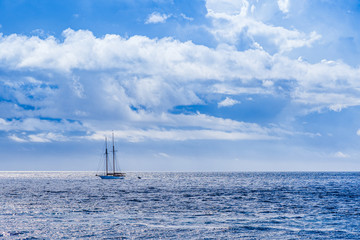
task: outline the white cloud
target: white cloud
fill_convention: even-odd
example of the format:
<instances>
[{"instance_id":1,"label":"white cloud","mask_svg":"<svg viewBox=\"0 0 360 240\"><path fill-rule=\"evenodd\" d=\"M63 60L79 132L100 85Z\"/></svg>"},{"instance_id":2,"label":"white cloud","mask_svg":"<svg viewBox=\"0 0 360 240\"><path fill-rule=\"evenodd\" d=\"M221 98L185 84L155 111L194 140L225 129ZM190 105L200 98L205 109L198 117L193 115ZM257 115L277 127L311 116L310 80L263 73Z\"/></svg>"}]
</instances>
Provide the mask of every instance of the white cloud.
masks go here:
<instances>
[{"instance_id":1,"label":"white cloud","mask_svg":"<svg viewBox=\"0 0 360 240\"><path fill-rule=\"evenodd\" d=\"M86 97L84 95L84 88L82 84L81 84L79 80L81 79L77 76L73 76L72 79L73 81L72 86L73 90L77 97L82 98Z\"/></svg>"},{"instance_id":2,"label":"white cloud","mask_svg":"<svg viewBox=\"0 0 360 240\"><path fill-rule=\"evenodd\" d=\"M254 86L256 87L250 86L252 87L240 87L232 86L231 84L227 84L226 83L222 84L214 84L211 89L214 93L227 94L231 95L250 94L271 94L273 93L271 90L267 89L265 89L259 86L260 87Z\"/></svg>"},{"instance_id":3,"label":"white cloud","mask_svg":"<svg viewBox=\"0 0 360 240\"><path fill-rule=\"evenodd\" d=\"M156 154L154 154L155 157L170 158L170 157L171 156L166 153L160 152Z\"/></svg>"},{"instance_id":4,"label":"white cloud","mask_svg":"<svg viewBox=\"0 0 360 240\"><path fill-rule=\"evenodd\" d=\"M235 95L277 94L278 88L286 92L289 100L302 105L309 109L325 108L337 111L347 107L360 105L360 68L355 68L338 61L324 61L314 64L304 61L292 60L279 53L272 55L260 48L241 51L228 44L220 44L217 48L212 48L190 42L181 42L172 38L152 39L142 36L135 36L125 39L118 35L106 35L100 38L96 37L90 31L66 29L63 42L51 36L44 40L37 37L28 37L14 34L0 37L0 67L16 71L21 75L13 78L4 77L0 79L0 91L11 96L11 100L2 102L0 110L4 119L0 119L0 130L9 132L9 137L15 141L21 139L28 141L54 141L62 138L28 133L25 138L19 135L14 135L12 131L50 131L61 136L61 130L68 131L79 129L92 132L105 131L110 125L115 129L120 129L124 124L135 133L134 139L152 139L151 132L155 139L164 139L160 136L163 132L168 138L181 139L256 139L278 138L277 130L264 128L260 126L213 117L201 114L194 115L168 114L175 106L200 104L204 101L199 96L212 94ZM239 103L229 97L219 104L219 107ZM49 121L36 119L38 115L61 120ZM37 72L42 78L35 78L31 72ZM69 121L63 119L79 119L82 123ZM193 135L187 130L183 127L194 129ZM24 106L37 106L32 109L24 109ZM284 82L291 87L281 88ZM163 129L153 129L156 125Z\"/></svg>"},{"instance_id":5,"label":"white cloud","mask_svg":"<svg viewBox=\"0 0 360 240\"><path fill-rule=\"evenodd\" d=\"M256 8L253 4L250 9L250 12L253 14L255 11Z\"/></svg>"},{"instance_id":6,"label":"white cloud","mask_svg":"<svg viewBox=\"0 0 360 240\"><path fill-rule=\"evenodd\" d=\"M49 120L44 120L36 118L15 119L11 120L7 120L0 118L0 131L4 131L8 132L15 131L26 131L30 132L43 131L59 131L57 132L66 131L74 131L85 130L83 126L79 122L75 121L74 122L62 119L62 120L57 119Z\"/></svg>"},{"instance_id":7,"label":"white cloud","mask_svg":"<svg viewBox=\"0 0 360 240\"><path fill-rule=\"evenodd\" d=\"M173 129L169 130L151 129L146 130L140 129L132 129L134 130L115 131L115 136L118 138L124 139L131 142L139 142L148 140L165 141L176 141L199 140L272 140L279 139L279 137L272 136L255 133L233 132L228 131L210 130L203 129L201 130L187 130ZM90 139L97 140L102 140L105 135L109 135L111 133L100 131L86 138Z\"/></svg>"},{"instance_id":8,"label":"white cloud","mask_svg":"<svg viewBox=\"0 0 360 240\"><path fill-rule=\"evenodd\" d=\"M347 107L346 105L338 104L332 104L334 105L330 105L329 108L329 109L334 111L336 112L340 112L343 108Z\"/></svg>"},{"instance_id":9,"label":"white cloud","mask_svg":"<svg viewBox=\"0 0 360 240\"><path fill-rule=\"evenodd\" d=\"M291 60L280 55L272 56L260 49L241 51L228 47L221 47L214 49L188 42L181 42L168 38L158 40L140 36L134 36L128 39L124 39L117 35L107 35L102 38L96 38L90 31L74 31L69 29L64 32L65 39L62 44L52 37L43 40L36 37L28 37L13 35L2 37L0 41L0 59L2 66L12 69L24 69L33 68L41 70L53 70L68 73L74 69L103 71L116 69L129 74L154 76L158 79L165 79L174 78L178 81L217 79L221 81L237 79L248 80L257 79L269 81L273 79L295 79L304 84L320 83L329 85L335 83L340 79L345 82L355 83L360 69L352 68L345 64L336 62L329 65L325 62L310 64L303 61Z\"/></svg>"},{"instance_id":10,"label":"white cloud","mask_svg":"<svg viewBox=\"0 0 360 240\"><path fill-rule=\"evenodd\" d=\"M189 127L193 128L195 127L207 129L221 130L224 131L228 130L229 131L250 132L254 132L263 135L267 135L271 130L262 127L257 124L251 123L241 122L229 119L225 119L211 116L205 114L197 113L199 114L189 115L180 114L178 115L168 115L164 117L169 123L169 124L173 123L174 124L169 126Z\"/></svg>"},{"instance_id":11,"label":"white cloud","mask_svg":"<svg viewBox=\"0 0 360 240\"><path fill-rule=\"evenodd\" d=\"M237 15L246 16L248 11L249 5L248 1L244 0L220 0L222 1L216 0L207 0L206 3L206 7L208 11L208 12L215 13L233 15Z\"/></svg>"},{"instance_id":12,"label":"white cloud","mask_svg":"<svg viewBox=\"0 0 360 240\"><path fill-rule=\"evenodd\" d=\"M316 106L323 108L327 108L333 111L338 112L345 108L352 106L360 106L360 98L354 94L344 91L340 93L336 93L336 89L327 89L328 92L319 92L314 89L316 91L312 91L312 89L307 89L307 91L302 91L298 90L294 91L293 96L292 96L295 102ZM327 88L322 88L325 89Z\"/></svg>"},{"instance_id":13,"label":"white cloud","mask_svg":"<svg viewBox=\"0 0 360 240\"><path fill-rule=\"evenodd\" d=\"M32 134L27 137L29 137L29 141L34 142L44 142L61 141L66 141L69 139L61 134L54 133L52 132L48 132L50 133L46 133Z\"/></svg>"},{"instance_id":14,"label":"white cloud","mask_svg":"<svg viewBox=\"0 0 360 240\"><path fill-rule=\"evenodd\" d=\"M124 139L131 142L136 142L148 140L168 140L174 141L197 140L207 140L211 139L216 140L271 140L278 139L289 133L277 127L265 128L253 123L238 122L234 120L219 118L199 113L193 115L175 114L161 114L141 112L131 120L131 124L124 122L111 121L111 128L116 129L114 132L116 137ZM9 139L19 142L37 142L41 143L58 141L69 141L84 138L92 140L102 140L105 135L111 136L111 131L102 129L108 129L109 122L102 118L98 120L87 120L85 124L72 123L65 120L59 121L54 121L35 119L14 120L8 121L0 118L0 130L8 132ZM78 131L83 130L83 133L71 135L71 131ZM20 135L14 133L22 131ZM150 126L162 126L160 127L148 127Z\"/></svg>"},{"instance_id":15,"label":"white cloud","mask_svg":"<svg viewBox=\"0 0 360 240\"><path fill-rule=\"evenodd\" d=\"M336 152L334 155L334 157L339 158L347 158L351 157L347 154L343 153L339 151L340 152Z\"/></svg>"},{"instance_id":16,"label":"white cloud","mask_svg":"<svg viewBox=\"0 0 360 240\"><path fill-rule=\"evenodd\" d=\"M289 11L290 4L290 0L278 0L277 2L280 10L284 13L288 13Z\"/></svg>"},{"instance_id":17,"label":"white cloud","mask_svg":"<svg viewBox=\"0 0 360 240\"><path fill-rule=\"evenodd\" d=\"M124 124L116 125L112 126L116 129L114 133L116 137L132 142L138 142L148 140L186 141L187 140L250 140L272 140L279 139L288 134L293 134L286 131L275 126L271 128L264 128L257 124L253 123L240 122L235 120L219 118L203 114L186 115L182 114L177 115L164 113L160 115L142 113L141 116L136 123L131 126L124 128ZM96 128L92 128L90 132L95 132L86 137L88 139L101 140L106 136L110 136L113 131L105 130L98 130L101 128L99 124L97 124ZM144 125L145 122L147 126L160 126L158 127L135 128L136 125Z\"/></svg>"},{"instance_id":18,"label":"white cloud","mask_svg":"<svg viewBox=\"0 0 360 240\"><path fill-rule=\"evenodd\" d=\"M154 13L150 14L145 22L145 24L149 24L153 23L151 24L158 23L164 23L170 16L171 15L161 14L157 12L152 12Z\"/></svg>"},{"instance_id":19,"label":"white cloud","mask_svg":"<svg viewBox=\"0 0 360 240\"><path fill-rule=\"evenodd\" d=\"M287 52L300 47L311 47L311 45L321 37L319 34L314 31L308 34L302 33L295 29L290 30L280 26L273 26L269 24L265 24L262 20L252 16L255 10L255 6L252 5L249 14L249 3L245 0L239 0L235 1L225 0L218 1L212 0L207 0L206 5L208 12L207 16L212 20L214 26L208 30L217 38L220 43L238 44L237 43L240 39L244 38L251 43L248 48L258 47L262 48L260 41L264 42L265 46L270 44L279 52ZM288 13L290 3L289 0L278 0L278 5L281 11Z\"/></svg>"},{"instance_id":20,"label":"white cloud","mask_svg":"<svg viewBox=\"0 0 360 240\"><path fill-rule=\"evenodd\" d=\"M21 143L26 142L27 142L27 140L20 138L13 134L11 135L9 135L9 139L13 140L13 141Z\"/></svg>"},{"instance_id":21,"label":"white cloud","mask_svg":"<svg viewBox=\"0 0 360 240\"><path fill-rule=\"evenodd\" d=\"M222 13L215 13L210 11L207 16L211 18L213 23L213 28L209 29L209 30L216 38L219 42L223 42L231 44L236 44L240 38L246 36L248 40L258 47L264 47L259 44L259 40L266 41L263 43L271 44L277 52L287 52L293 50L294 48L307 47L311 47L313 43L322 37L314 31L308 34L302 33L295 29L290 30L283 27L268 25L260 21L248 16L240 14L238 15L229 15ZM254 45L250 45L249 48Z\"/></svg>"},{"instance_id":22,"label":"white cloud","mask_svg":"<svg viewBox=\"0 0 360 240\"><path fill-rule=\"evenodd\" d=\"M51 142L51 140L46 138L44 135L45 134L38 134L34 135L30 135L28 136L29 138L29 142L35 142L42 143Z\"/></svg>"},{"instance_id":23,"label":"white cloud","mask_svg":"<svg viewBox=\"0 0 360 240\"><path fill-rule=\"evenodd\" d=\"M218 107L227 107L232 106L236 104L239 104L240 102L236 100L232 99L228 97L227 96L224 100L218 103Z\"/></svg>"},{"instance_id":24,"label":"white cloud","mask_svg":"<svg viewBox=\"0 0 360 240\"><path fill-rule=\"evenodd\" d=\"M0 37L0 66L15 70L26 69L51 70L63 75L62 78L68 78L76 96L83 98L99 97L98 94L90 95L84 90L97 87L97 93L102 90L92 79L82 80L81 76L68 76L75 69L87 71L91 70L102 79L105 89L106 82L110 81L124 91L123 96L127 95L125 103L135 105L144 105L161 109L168 109L175 105L200 103L196 96L197 86L191 83L195 81L201 84L202 80L214 79L218 81L212 86L207 86L210 91L230 94L237 93L271 94L272 89L265 89L271 84L275 84L278 79L283 79L297 82L298 86L292 94L295 101L314 104L319 103L324 104L333 110L337 103L345 107L359 104L357 94L349 96L348 89L360 90L359 81L360 69L351 67L343 63L325 61L315 64L310 64L305 61L292 60L280 55L270 55L262 49L239 51L229 46L223 45L213 49L188 42L181 42L168 38L156 40L141 36L135 36L125 39L117 35L107 35L102 38L97 38L89 31L66 29L64 33L65 39L62 43L52 37L44 39L14 35ZM40 92L50 96L50 91L55 96L57 90L49 88L45 89L38 87ZM235 79L250 83L245 87L232 85ZM343 99L341 102L331 100L331 94L335 94ZM19 88L13 84L24 84L17 80L13 82L9 81L3 84L12 84L14 89ZM106 73L115 69L119 72L114 77L113 73ZM262 81L263 85L256 83L257 79ZM22 91L16 91L18 97ZM59 80L56 84L64 84ZM73 110L78 111L87 112L80 109ZM38 86L42 84L31 83ZM145 75L149 77L137 77ZM352 103L346 99L352 99Z\"/></svg>"},{"instance_id":25,"label":"white cloud","mask_svg":"<svg viewBox=\"0 0 360 240\"><path fill-rule=\"evenodd\" d=\"M168 38L158 40L140 36L134 36L128 39L124 39L117 35L106 35L102 38L95 38L91 32L82 30L76 31L68 29L64 31L65 40L62 44L52 37L44 40L34 37L28 37L12 35L1 38L0 47L1 51L0 60L3 66L13 69L24 69L28 68L43 69L50 69L63 72L69 72L73 69L94 70L119 69L133 73L151 75L155 74L178 77L190 79L227 78L234 72L229 69L240 64L244 67L231 75L238 77L241 72L244 77L249 76L247 71L253 68L255 72L263 63L261 58L269 56L261 51L232 52L226 49L215 50L188 42L181 42ZM223 68L226 64L230 67ZM232 62L229 66L229 59Z\"/></svg>"},{"instance_id":26,"label":"white cloud","mask_svg":"<svg viewBox=\"0 0 360 240\"><path fill-rule=\"evenodd\" d=\"M180 16L186 20L191 21L195 20L194 19L185 15L186 14L181 13Z\"/></svg>"},{"instance_id":27,"label":"white cloud","mask_svg":"<svg viewBox=\"0 0 360 240\"><path fill-rule=\"evenodd\" d=\"M272 87L274 85L273 81L269 80L263 80L262 86L263 85L265 87Z\"/></svg>"},{"instance_id":28,"label":"white cloud","mask_svg":"<svg viewBox=\"0 0 360 240\"><path fill-rule=\"evenodd\" d=\"M18 136L14 134L9 135L8 138L12 140L12 141L24 143L25 142L45 143L52 142L59 142L73 140L74 138L64 136L64 135L57 133L50 132L46 133L28 134L24 132L20 135L22 136Z\"/></svg>"},{"instance_id":29,"label":"white cloud","mask_svg":"<svg viewBox=\"0 0 360 240\"><path fill-rule=\"evenodd\" d=\"M43 29L34 29L36 30L32 30L31 33L33 35L38 36L42 38L48 37L48 33L47 35Z\"/></svg>"}]
</instances>

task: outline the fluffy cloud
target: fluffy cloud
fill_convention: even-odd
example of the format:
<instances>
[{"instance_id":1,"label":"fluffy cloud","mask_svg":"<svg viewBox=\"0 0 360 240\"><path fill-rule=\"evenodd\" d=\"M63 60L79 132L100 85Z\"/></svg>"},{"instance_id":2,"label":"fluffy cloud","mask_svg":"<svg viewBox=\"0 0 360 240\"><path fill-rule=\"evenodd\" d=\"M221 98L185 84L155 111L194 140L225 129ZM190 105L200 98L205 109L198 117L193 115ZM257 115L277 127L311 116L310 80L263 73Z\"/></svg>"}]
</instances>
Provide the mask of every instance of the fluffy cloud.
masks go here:
<instances>
[{"instance_id":1,"label":"fluffy cloud","mask_svg":"<svg viewBox=\"0 0 360 240\"><path fill-rule=\"evenodd\" d=\"M69 29L64 32L65 39L62 43L51 37L43 40L37 37L29 37L13 35L0 37L0 62L2 67L15 70L26 69L51 70L66 74L74 70L110 71L114 69L129 75L142 76L155 76L158 80L171 78L177 81L186 81L215 79L221 81L239 79L243 81L257 79L294 79L310 84L320 82L324 84L334 83L339 80L356 82L359 70L342 63L333 63L323 62L316 64L311 64L301 61L289 59L280 55L270 55L262 49L239 51L226 45L222 45L215 49L187 42L181 42L168 38L158 40L140 36L134 36L128 39L124 39L117 35L107 35L102 38L96 38L91 32L82 30L76 31ZM83 95L83 87L80 80L75 77L72 82L75 91L79 95Z\"/></svg>"},{"instance_id":2,"label":"fluffy cloud","mask_svg":"<svg viewBox=\"0 0 360 240\"><path fill-rule=\"evenodd\" d=\"M112 121L112 127L119 130L114 131L117 138L121 138L128 141L135 142L150 140L171 140L175 141L196 140L207 140L211 139L224 140L260 140L279 139L291 133L289 133L279 128L273 126L270 128L262 127L258 124L235 121L235 120L219 118L199 113L190 115L161 114L160 116L154 113L143 113L138 113L137 118L132 119L132 124L121 122L117 124ZM102 119L98 120L88 120L83 123L66 120L54 119L42 119L29 118L21 120L7 120L0 118L0 130L8 132L9 139L19 142L46 142L76 140L81 139L98 140L102 139L104 135L110 136L112 131L108 130L108 121ZM140 128L135 126L147 126Z\"/></svg>"},{"instance_id":3,"label":"fluffy cloud","mask_svg":"<svg viewBox=\"0 0 360 240\"><path fill-rule=\"evenodd\" d=\"M11 135L9 135L9 139L11 139L13 141L21 143L28 142L24 139L20 138L13 134Z\"/></svg>"},{"instance_id":4,"label":"fluffy cloud","mask_svg":"<svg viewBox=\"0 0 360 240\"><path fill-rule=\"evenodd\" d=\"M47 119L29 118L19 119L7 120L0 118L0 131L4 131L9 133L8 138L14 141L19 142L37 142L41 143L59 141L66 141L80 137L78 136L71 136L70 132L76 132L78 133L86 129L82 124L77 121L73 121L57 119Z\"/></svg>"},{"instance_id":5,"label":"fluffy cloud","mask_svg":"<svg viewBox=\"0 0 360 240\"><path fill-rule=\"evenodd\" d=\"M141 36L136 36L126 39L116 35L107 35L102 38L96 38L91 32L82 30L76 31L69 29L64 32L65 40L61 42L52 37L44 39L14 35L0 37L0 61L1 67L13 70L27 69L50 70L67 80L67 84L78 98L85 98L87 85L95 83L72 74L73 70L92 71L97 71L103 84L112 84L114 88L108 89L118 89L117 95L122 91L127 91L122 95L133 96L125 101L140 105L158 106L165 103L164 99L178 96L174 102L165 108L170 108L177 104L186 104L199 103L194 87L199 86L194 81L200 83L212 79L217 80L213 86L220 86L218 82L226 82L232 88L232 81L240 81L247 84L241 87L245 93L249 88L249 93L253 93L256 88L258 92L269 91L270 85L264 83L271 81L275 85L278 80L287 80L296 82L293 94L294 99L303 102L308 102L306 95L332 92L342 95L351 88L358 89L360 68L353 68L341 62L335 62L323 61L319 63L312 64L299 60L292 60L281 55L271 55L260 49L251 49L244 51L239 51L227 45L222 45L214 49L188 42L182 42L169 38L156 40ZM28 85L38 86L38 95L42 90L46 95L57 90L48 83L32 83L28 81ZM17 89L21 83L17 81L2 80L4 85ZM322 101L330 105L338 104L338 102L332 102ZM56 80L58 85L65 82ZM348 104L341 102L344 107ZM257 80L262 80L261 85ZM165 89L159 93L159 89Z\"/></svg>"},{"instance_id":6,"label":"fluffy cloud","mask_svg":"<svg viewBox=\"0 0 360 240\"><path fill-rule=\"evenodd\" d=\"M218 40L216 48L196 44L190 41L182 42L172 38L151 39L145 36L133 36L126 38L113 34L97 37L90 31L66 29L63 33L63 41L51 36L44 39L37 36L26 36L14 34L0 36L0 69L13 73L0 77L1 109L0 130L9 132L9 138L15 141L31 141L36 142L63 141L68 138L60 131L74 131L80 129L86 133L87 138L95 138L108 130L109 125L119 130L118 135L138 141L146 139L175 140L202 139L276 139L288 133L283 129L265 127L255 124L214 117L209 114L170 114L176 106L205 105L208 99L225 99L217 104L219 108L241 103L227 96L231 95L238 100L243 95L254 100L254 95L285 95L290 103L300 105L303 112L315 111L326 108L332 111L339 111L347 107L360 105L360 68L352 67L340 61L323 60L317 63L310 63L301 59L292 59L284 55L296 48L309 47L321 37L315 32L304 33L293 28L289 29L264 23L256 14L257 9L246 0L230 1L216 1L210 0L205 3L212 24L206 29ZM165 22L169 15L154 13L147 18L147 23ZM289 12L289 1L278 1L277 11ZM242 50L238 47L239 40L249 45ZM274 47L274 51L269 50L268 44Z\"/></svg>"},{"instance_id":7,"label":"fluffy cloud","mask_svg":"<svg viewBox=\"0 0 360 240\"><path fill-rule=\"evenodd\" d=\"M288 13L289 11L290 4L290 0L278 0L277 2L280 10L284 13Z\"/></svg>"},{"instance_id":8,"label":"fluffy cloud","mask_svg":"<svg viewBox=\"0 0 360 240\"><path fill-rule=\"evenodd\" d=\"M154 13L150 14L145 22L146 24L157 23L164 23L170 16L171 15L161 14L157 12L152 12Z\"/></svg>"},{"instance_id":9,"label":"fluffy cloud","mask_svg":"<svg viewBox=\"0 0 360 240\"><path fill-rule=\"evenodd\" d=\"M249 6L249 2L246 0L223 0L219 1L215 0L207 0L206 3L206 7L209 13L218 13L230 15L237 15L246 16Z\"/></svg>"},{"instance_id":10,"label":"fluffy cloud","mask_svg":"<svg viewBox=\"0 0 360 240\"><path fill-rule=\"evenodd\" d=\"M30 134L22 133L17 135L15 134L11 134L9 135L9 139L13 140L13 141L22 143L29 142L43 143L54 142L61 142L65 141L74 140L74 138L69 137L62 134L49 132L48 133L44 133Z\"/></svg>"},{"instance_id":11,"label":"fluffy cloud","mask_svg":"<svg viewBox=\"0 0 360 240\"><path fill-rule=\"evenodd\" d=\"M262 48L263 46L267 46L267 50L282 52L287 52L300 47L309 47L322 36L314 31L308 34L302 33L295 29L290 30L283 27L266 24L252 14L256 10L253 4L249 11L250 4L247 0L229 1L218 1L208 0L206 4L208 12L207 16L213 21L213 27L209 30L217 38L219 42L225 42L233 45L238 43L238 41L249 42L247 48ZM289 5L289 1L279 0L278 3L280 10L284 12L288 12Z\"/></svg>"},{"instance_id":12,"label":"fluffy cloud","mask_svg":"<svg viewBox=\"0 0 360 240\"><path fill-rule=\"evenodd\" d=\"M240 102L236 100L232 99L228 97L227 96L224 100L218 103L218 107L227 107L232 106L236 104L239 104Z\"/></svg>"}]
</instances>

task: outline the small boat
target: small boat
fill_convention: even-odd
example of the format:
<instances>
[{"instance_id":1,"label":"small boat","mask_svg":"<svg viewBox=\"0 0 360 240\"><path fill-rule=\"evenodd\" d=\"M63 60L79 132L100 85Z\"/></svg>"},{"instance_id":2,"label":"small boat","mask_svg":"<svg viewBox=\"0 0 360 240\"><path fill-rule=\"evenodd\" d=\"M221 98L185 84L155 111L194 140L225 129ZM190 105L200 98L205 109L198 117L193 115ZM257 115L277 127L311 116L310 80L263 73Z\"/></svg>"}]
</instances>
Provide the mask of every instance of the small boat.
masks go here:
<instances>
[{"instance_id":1,"label":"small boat","mask_svg":"<svg viewBox=\"0 0 360 240\"><path fill-rule=\"evenodd\" d=\"M123 179L126 175L126 173L118 171L116 171L115 149L114 140L114 133L112 133L112 152L111 150L112 156L112 163L110 163L109 158L109 156L107 144L107 139L105 136L105 172L101 174L95 174L102 179Z\"/></svg>"}]
</instances>

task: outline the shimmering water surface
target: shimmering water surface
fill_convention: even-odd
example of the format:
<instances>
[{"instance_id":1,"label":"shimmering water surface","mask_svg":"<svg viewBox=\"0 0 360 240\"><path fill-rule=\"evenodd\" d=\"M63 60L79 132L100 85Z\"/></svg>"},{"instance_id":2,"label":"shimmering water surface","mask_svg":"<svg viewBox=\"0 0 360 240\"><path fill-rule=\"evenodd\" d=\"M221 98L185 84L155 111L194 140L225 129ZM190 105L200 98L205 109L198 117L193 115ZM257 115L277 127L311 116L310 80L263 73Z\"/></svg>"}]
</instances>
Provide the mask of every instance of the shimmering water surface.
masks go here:
<instances>
[{"instance_id":1,"label":"shimmering water surface","mask_svg":"<svg viewBox=\"0 0 360 240\"><path fill-rule=\"evenodd\" d=\"M102 180L87 172L0 172L0 237L12 239L54 239L81 238L104 239L159 239L335 239L360 239L360 173L128 173L128 178L121 180Z\"/></svg>"}]
</instances>

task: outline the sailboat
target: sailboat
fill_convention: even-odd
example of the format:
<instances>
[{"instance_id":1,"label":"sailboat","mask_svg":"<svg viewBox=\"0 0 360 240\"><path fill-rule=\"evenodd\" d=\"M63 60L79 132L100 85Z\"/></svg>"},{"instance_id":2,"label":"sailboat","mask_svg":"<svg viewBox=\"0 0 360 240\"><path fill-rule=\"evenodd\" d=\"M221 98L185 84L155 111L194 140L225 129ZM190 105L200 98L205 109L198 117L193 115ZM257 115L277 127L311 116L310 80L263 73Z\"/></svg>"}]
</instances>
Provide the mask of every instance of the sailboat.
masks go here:
<instances>
[{"instance_id":1,"label":"sailboat","mask_svg":"<svg viewBox=\"0 0 360 240\"><path fill-rule=\"evenodd\" d=\"M127 175L123 172L117 172L116 169L115 152L114 137L114 133L112 133L112 152L111 150L112 156L112 164L110 164L109 157L107 142L107 138L105 136L105 173L101 174L97 174L95 175L99 177L102 179L122 179ZM112 168L112 169L110 168L111 166Z\"/></svg>"}]
</instances>

